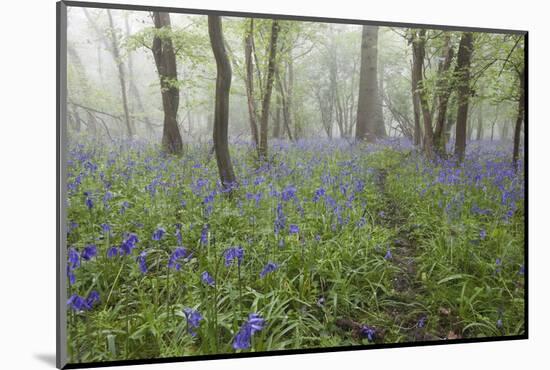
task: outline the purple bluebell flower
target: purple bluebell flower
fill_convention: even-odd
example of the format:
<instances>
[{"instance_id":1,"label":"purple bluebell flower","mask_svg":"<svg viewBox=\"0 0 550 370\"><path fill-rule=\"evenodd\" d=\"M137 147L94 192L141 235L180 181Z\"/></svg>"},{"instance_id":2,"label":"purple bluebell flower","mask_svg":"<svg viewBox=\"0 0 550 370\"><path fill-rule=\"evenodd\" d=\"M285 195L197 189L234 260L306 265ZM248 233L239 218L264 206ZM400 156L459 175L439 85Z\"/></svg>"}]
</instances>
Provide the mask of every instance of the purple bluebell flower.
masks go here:
<instances>
[{"instance_id":1,"label":"purple bluebell flower","mask_svg":"<svg viewBox=\"0 0 550 370\"><path fill-rule=\"evenodd\" d=\"M129 202L125 201L123 201L120 206L119 214L120 212L120 214L124 214L127 208L129 208Z\"/></svg>"},{"instance_id":2,"label":"purple bluebell flower","mask_svg":"<svg viewBox=\"0 0 550 370\"><path fill-rule=\"evenodd\" d=\"M80 266L80 256L77 250L73 248L70 248L68 253L68 257L69 265L71 268L72 269L74 269Z\"/></svg>"},{"instance_id":3,"label":"purple bluebell flower","mask_svg":"<svg viewBox=\"0 0 550 370\"><path fill-rule=\"evenodd\" d=\"M99 302L99 292L95 291L91 291L87 298L82 297L76 294L74 294L68 299L67 303L73 310L78 311L87 311L92 309L97 302Z\"/></svg>"},{"instance_id":4,"label":"purple bluebell flower","mask_svg":"<svg viewBox=\"0 0 550 370\"><path fill-rule=\"evenodd\" d=\"M208 224L204 224L202 229L201 232L201 244L205 245L208 244L208 236L209 226Z\"/></svg>"},{"instance_id":5,"label":"purple bluebell flower","mask_svg":"<svg viewBox=\"0 0 550 370\"><path fill-rule=\"evenodd\" d=\"M292 185L290 185L288 186L282 190L281 195L283 201L288 201L296 198L296 188Z\"/></svg>"},{"instance_id":6,"label":"purple bluebell flower","mask_svg":"<svg viewBox=\"0 0 550 370\"><path fill-rule=\"evenodd\" d=\"M483 241L486 238L487 234L486 230L484 229L482 229L479 234L480 237Z\"/></svg>"},{"instance_id":7,"label":"purple bluebell flower","mask_svg":"<svg viewBox=\"0 0 550 370\"><path fill-rule=\"evenodd\" d=\"M136 245L139 241L137 235L133 233L129 233L126 238L121 245L119 254L123 255L128 255L132 253L132 251L136 246Z\"/></svg>"},{"instance_id":8,"label":"purple bluebell flower","mask_svg":"<svg viewBox=\"0 0 550 370\"><path fill-rule=\"evenodd\" d=\"M201 279L203 283L207 285L212 287L215 285L215 281L213 277L206 271L204 271L201 275Z\"/></svg>"},{"instance_id":9,"label":"purple bluebell flower","mask_svg":"<svg viewBox=\"0 0 550 370\"><path fill-rule=\"evenodd\" d=\"M80 225L76 222L74 221L70 221L72 222L69 222L67 227L67 231L68 235L70 233Z\"/></svg>"},{"instance_id":10,"label":"purple bluebell flower","mask_svg":"<svg viewBox=\"0 0 550 370\"><path fill-rule=\"evenodd\" d=\"M102 223L101 226L102 230L104 234L110 234L111 228L111 226L110 225L106 223Z\"/></svg>"},{"instance_id":11,"label":"purple bluebell flower","mask_svg":"<svg viewBox=\"0 0 550 370\"><path fill-rule=\"evenodd\" d=\"M163 237L166 232L164 228L160 227L161 228L158 228L154 231L152 236L152 240L156 241L160 241Z\"/></svg>"},{"instance_id":12,"label":"purple bluebell flower","mask_svg":"<svg viewBox=\"0 0 550 370\"><path fill-rule=\"evenodd\" d=\"M524 275L525 273L525 269L524 265L521 265L519 270L518 273L520 275Z\"/></svg>"},{"instance_id":13,"label":"purple bluebell flower","mask_svg":"<svg viewBox=\"0 0 550 370\"><path fill-rule=\"evenodd\" d=\"M391 252L390 249L388 249L384 257L387 260L392 259L392 257L393 257Z\"/></svg>"},{"instance_id":14,"label":"purple bluebell flower","mask_svg":"<svg viewBox=\"0 0 550 370\"><path fill-rule=\"evenodd\" d=\"M419 322L417 324L418 328L423 328L425 325L426 320L426 316L422 316L418 321Z\"/></svg>"},{"instance_id":15,"label":"purple bluebell flower","mask_svg":"<svg viewBox=\"0 0 550 370\"><path fill-rule=\"evenodd\" d=\"M183 310L186 317L188 329L188 333L192 335L192 336L196 336L196 332L193 330L199 327L200 323L203 319L202 315L196 310L195 310L191 308L186 308Z\"/></svg>"},{"instance_id":16,"label":"purple bluebell flower","mask_svg":"<svg viewBox=\"0 0 550 370\"><path fill-rule=\"evenodd\" d=\"M284 214L282 203L278 203L276 211L276 215L274 225L274 230L275 234L279 234L280 231L284 230L284 229L286 225L286 217Z\"/></svg>"},{"instance_id":17,"label":"purple bluebell flower","mask_svg":"<svg viewBox=\"0 0 550 370\"><path fill-rule=\"evenodd\" d=\"M173 268L177 271L181 270L182 265L178 261L178 260L187 258L188 256L188 251L183 247L177 247L172 253L170 256L168 264L168 268Z\"/></svg>"},{"instance_id":18,"label":"purple bluebell flower","mask_svg":"<svg viewBox=\"0 0 550 370\"><path fill-rule=\"evenodd\" d=\"M74 294L68 299L67 303L73 310L77 311L81 311L88 310L88 306L86 302L86 299L76 294Z\"/></svg>"},{"instance_id":19,"label":"purple bluebell flower","mask_svg":"<svg viewBox=\"0 0 550 370\"><path fill-rule=\"evenodd\" d=\"M317 202L320 198L324 196L326 192L324 188L320 187L315 191L313 199L313 202Z\"/></svg>"},{"instance_id":20,"label":"purple bluebell flower","mask_svg":"<svg viewBox=\"0 0 550 370\"><path fill-rule=\"evenodd\" d=\"M76 282L76 278L74 273L70 266L71 265L67 265L67 269L66 267L67 272L67 276L69 280L69 282L72 286Z\"/></svg>"},{"instance_id":21,"label":"purple bluebell flower","mask_svg":"<svg viewBox=\"0 0 550 370\"><path fill-rule=\"evenodd\" d=\"M178 223L174 226L176 226L176 230L175 234L177 238L178 244L180 247L183 243L182 232L181 233L182 224L180 223Z\"/></svg>"},{"instance_id":22,"label":"purple bluebell flower","mask_svg":"<svg viewBox=\"0 0 550 370\"><path fill-rule=\"evenodd\" d=\"M88 261L89 260L97 255L97 249L96 245L90 244L91 245L87 245L82 252L81 256L83 259Z\"/></svg>"},{"instance_id":23,"label":"purple bluebell flower","mask_svg":"<svg viewBox=\"0 0 550 370\"><path fill-rule=\"evenodd\" d=\"M103 199L103 201L105 205L108 205L108 201L112 199L113 198L113 194L109 191L108 191L104 194Z\"/></svg>"},{"instance_id":24,"label":"purple bluebell flower","mask_svg":"<svg viewBox=\"0 0 550 370\"><path fill-rule=\"evenodd\" d=\"M233 261L233 260L237 260L239 267L242 262L244 255L244 251L242 247L238 246L239 247L233 247L226 249L224 253L225 259L225 266L230 266Z\"/></svg>"},{"instance_id":25,"label":"purple bluebell flower","mask_svg":"<svg viewBox=\"0 0 550 370\"><path fill-rule=\"evenodd\" d=\"M298 225L292 224L290 224L289 227L289 233L292 234L297 234L299 232L299 228Z\"/></svg>"},{"instance_id":26,"label":"purple bluebell flower","mask_svg":"<svg viewBox=\"0 0 550 370\"><path fill-rule=\"evenodd\" d=\"M88 307L93 308L94 305L98 302L99 302L100 297L98 292L94 290L92 291L91 291L86 299L86 304L87 302Z\"/></svg>"},{"instance_id":27,"label":"purple bluebell flower","mask_svg":"<svg viewBox=\"0 0 550 370\"><path fill-rule=\"evenodd\" d=\"M93 208L94 204L92 198L90 196L86 196L85 203L88 208L89 209L91 210Z\"/></svg>"},{"instance_id":28,"label":"purple bluebell flower","mask_svg":"<svg viewBox=\"0 0 550 370\"><path fill-rule=\"evenodd\" d=\"M140 270L143 274L147 273L148 269L147 267L146 260L147 253L146 251L142 251L137 258L137 260Z\"/></svg>"},{"instance_id":29,"label":"purple bluebell flower","mask_svg":"<svg viewBox=\"0 0 550 370\"><path fill-rule=\"evenodd\" d=\"M502 328L503 325L502 320L503 319L498 319L496 323L497 328Z\"/></svg>"},{"instance_id":30,"label":"purple bluebell flower","mask_svg":"<svg viewBox=\"0 0 550 370\"><path fill-rule=\"evenodd\" d=\"M362 337L364 338L366 337L370 343L376 339L376 331L374 327L366 326L368 325L363 325L361 328L360 332Z\"/></svg>"},{"instance_id":31,"label":"purple bluebell flower","mask_svg":"<svg viewBox=\"0 0 550 370\"><path fill-rule=\"evenodd\" d=\"M260 278L264 278L267 274L272 272L278 269L278 265L272 262L268 262L267 264L260 273Z\"/></svg>"},{"instance_id":32,"label":"purple bluebell flower","mask_svg":"<svg viewBox=\"0 0 550 370\"><path fill-rule=\"evenodd\" d=\"M254 313L249 315L249 319L242 325L239 331L236 335L233 342L233 348L236 350L243 350L251 348L251 337L257 332L263 329L265 322L266 321L257 314Z\"/></svg>"},{"instance_id":33,"label":"purple bluebell flower","mask_svg":"<svg viewBox=\"0 0 550 370\"><path fill-rule=\"evenodd\" d=\"M108 258L112 258L117 256L119 255L119 249L115 246L111 246L107 251L107 256ZM122 253L122 251L120 251L121 255Z\"/></svg>"}]
</instances>

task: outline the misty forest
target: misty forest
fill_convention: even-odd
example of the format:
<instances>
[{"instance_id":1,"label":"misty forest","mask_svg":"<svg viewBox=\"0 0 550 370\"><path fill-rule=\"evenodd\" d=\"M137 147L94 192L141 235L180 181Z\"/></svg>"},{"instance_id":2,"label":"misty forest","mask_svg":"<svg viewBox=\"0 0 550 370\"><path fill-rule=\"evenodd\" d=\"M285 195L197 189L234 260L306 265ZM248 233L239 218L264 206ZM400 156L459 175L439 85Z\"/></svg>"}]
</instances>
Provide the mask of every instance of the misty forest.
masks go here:
<instances>
[{"instance_id":1,"label":"misty forest","mask_svg":"<svg viewBox=\"0 0 550 370\"><path fill-rule=\"evenodd\" d=\"M524 185L525 40L523 34L415 28L69 7L67 35L67 279L67 349L71 363L215 354L508 336L524 334Z\"/></svg>"}]
</instances>

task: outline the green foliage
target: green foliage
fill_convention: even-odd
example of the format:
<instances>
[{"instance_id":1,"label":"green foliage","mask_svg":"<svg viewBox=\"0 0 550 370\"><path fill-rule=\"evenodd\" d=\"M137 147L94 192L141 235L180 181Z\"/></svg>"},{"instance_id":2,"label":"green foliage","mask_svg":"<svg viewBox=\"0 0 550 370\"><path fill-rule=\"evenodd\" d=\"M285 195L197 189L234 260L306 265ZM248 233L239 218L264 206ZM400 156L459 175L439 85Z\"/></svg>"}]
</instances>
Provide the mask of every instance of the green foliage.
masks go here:
<instances>
[{"instance_id":1,"label":"green foliage","mask_svg":"<svg viewBox=\"0 0 550 370\"><path fill-rule=\"evenodd\" d=\"M277 149L272 169L258 175L249 169L247 147L231 146L235 169L243 185L231 198L217 192L210 204L205 201L218 180L214 162L207 162L208 146L195 145L182 159L160 156L157 148L146 146L102 146L87 144L71 147L72 161L68 169L70 185L80 174L80 184L68 194L68 219L79 223L68 235L68 245L79 250L92 243L98 246L98 255L75 270L76 282L68 291L85 297L92 290L98 291L102 302L91 311L69 313L69 351L72 362L178 356L232 352L232 340L249 312L256 312L266 319L266 327L253 338L253 351L361 344L367 342L336 325L343 317L378 328L379 340L388 343L446 337L450 331L468 338L523 333L523 278L517 273L523 262L523 217L520 204L510 221L501 220L508 208L500 202L500 193L489 178L476 186L432 182L444 168L427 163L408 150L328 147L293 147ZM178 244L174 224L181 224L183 245L193 254L180 271L167 268L167 259ZM108 247L121 245L127 232L135 232L140 240L133 256L106 257ZM245 254L241 268L224 265L223 250L236 245L244 246ZM204 318L195 336L190 336L183 310L186 306L200 311ZM276 207L281 201L288 227L279 234L273 234ZM342 207L339 217L325 199L311 200L320 186ZM285 202L269 193L282 190L296 184L296 201ZM147 273L141 273L134 256L147 250ZM341 186L357 186L359 180L365 186L350 199ZM280 266L264 278L258 276L269 260ZM213 288L201 282L201 272L208 271L217 282ZM160 226L168 231L160 241L152 240L151 235ZM470 210L474 205L492 210L492 214L474 214ZM201 244L201 232L208 223L208 245ZM299 234L288 234L290 223L300 226ZM104 222L112 227L109 234L101 231ZM262 193L258 203L248 194ZM196 188L198 179L207 183L203 189ZM504 181L505 189L514 185L516 180ZM93 199L94 207L86 207L86 197ZM422 317L427 317L424 329L417 324ZM480 238L480 230L486 230L486 237ZM501 258L502 265L495 264L495 258ZM387 258L388 249L394 256Z\"/></svg>"}]
</instances>

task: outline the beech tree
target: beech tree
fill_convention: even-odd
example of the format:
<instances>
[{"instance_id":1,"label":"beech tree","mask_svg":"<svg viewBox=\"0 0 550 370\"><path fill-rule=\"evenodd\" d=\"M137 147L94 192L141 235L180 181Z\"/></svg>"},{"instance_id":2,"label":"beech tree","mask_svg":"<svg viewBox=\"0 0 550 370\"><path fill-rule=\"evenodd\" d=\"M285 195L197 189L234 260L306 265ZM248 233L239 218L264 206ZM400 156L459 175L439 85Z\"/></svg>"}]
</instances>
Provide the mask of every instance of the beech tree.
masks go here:
<instances>
[{"instance_id":1,"label":"beech tree","mask_svg":"<svg viewBox=\"0 0 550 370\"><path fill-rule=\"evenodd\" d=\"M456 74L457 82L457 98L458 109L456 123L455 150L455 155L459 162L462 162L464 158L466 146L466 133L468 116L469 98L471 93L470 84L470 65L473 49L473 34L470 32L464 32L462 35L459 46L457 58Z\"/></svg>"},{"instance_id":2,"label":"beech tree","mask_svg":"<svg viewBox=\"0 0 550 370\"><path fill-rule=\"evenodd\" d=\"M179 90L177 76L176 58L171 38L169 34L159 32L153 37L152 50L160 82L160 86L162 98L162 103L164 114L164 120L162 138L162 145L165 151L172 154L181 154L183 149L183 142L179 130L177 120L177 115L179 103ZM170 29L171 25L169 13L161 12L153 12L153 19L156 30Z\"/></svg>"},{"instance_id":3,"label":"beech tree","mask_svg":"<svg viewBox=\"0 0 550 370\"><path fill-rule=\"evenodd\" d=\"M213 53L216 61L217 71L216 81L215 104L213 131L213 136L214 148L221 182L224 189L230 190L234 187L236 180L230 157L228 142L229 97L232 75L231 65L225 49L221 19L219 16L214 16L210 15L208 18L208 30Z\"/></svg>"},{"instance_id":4,"label":"beech tree","mask_svg":"<svg viewBox=\"0 0 550 370\"><path fill-rule=\"evenodd\" d=\"M277 43L279 28L278 20L273 20L272 23L268 57L267 75L262 100L260 124L260 138L258 150L260 159L267 159L268 141L268 125L270 104L275 74L277 50Z\"/></svg>"},{"instance_id":5,"label":"beech tree","mask_svg":"<svg viewBox=\"0 0 550 370\"><path fill-rule=\"evenodd\" d=\"M254 47L254 20L252 17L249 22L250 25L246 32L244 41L245 45L245 56L246 76L245 80L250 126L252 139L255 147L258 147L259 143L257 121L257 110L256 101L254 95L254 81L253 60L252 56Z\"/></svg>"},{"instance_id":6,"label":"beech tree","mask_svg":"<svg viewBox=\"0 0 550 370\"><path fill-rule=\"evenodd\" d=\"M378 46L378 26L363 26L361 50L361 64L357 115L356 130L356 139L372 142L377 138L385 136L384 124L380 97L378 93L378 74L377 70Z\"/></svg>"}]
</instances>

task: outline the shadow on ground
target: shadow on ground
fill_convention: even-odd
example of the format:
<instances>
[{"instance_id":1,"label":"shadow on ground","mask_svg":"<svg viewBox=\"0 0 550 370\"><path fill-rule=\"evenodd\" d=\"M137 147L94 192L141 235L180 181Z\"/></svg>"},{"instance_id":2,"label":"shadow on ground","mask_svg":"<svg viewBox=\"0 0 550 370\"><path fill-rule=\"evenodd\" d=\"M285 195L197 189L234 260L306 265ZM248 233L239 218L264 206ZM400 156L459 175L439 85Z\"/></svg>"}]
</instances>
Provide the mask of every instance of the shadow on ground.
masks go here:
<instances>
[{"instance_id":1,"label":"shadow on ground","mask_svg":"<svg viewBox=\"0 0 550 370\"><path fill-rule=\"evenodd\" d=\"M52 353L43 353L41 354L34 354L34 358L44 363L53 367L57 366L56 365L56 355Z\"/></svg>"}]
</instances>

